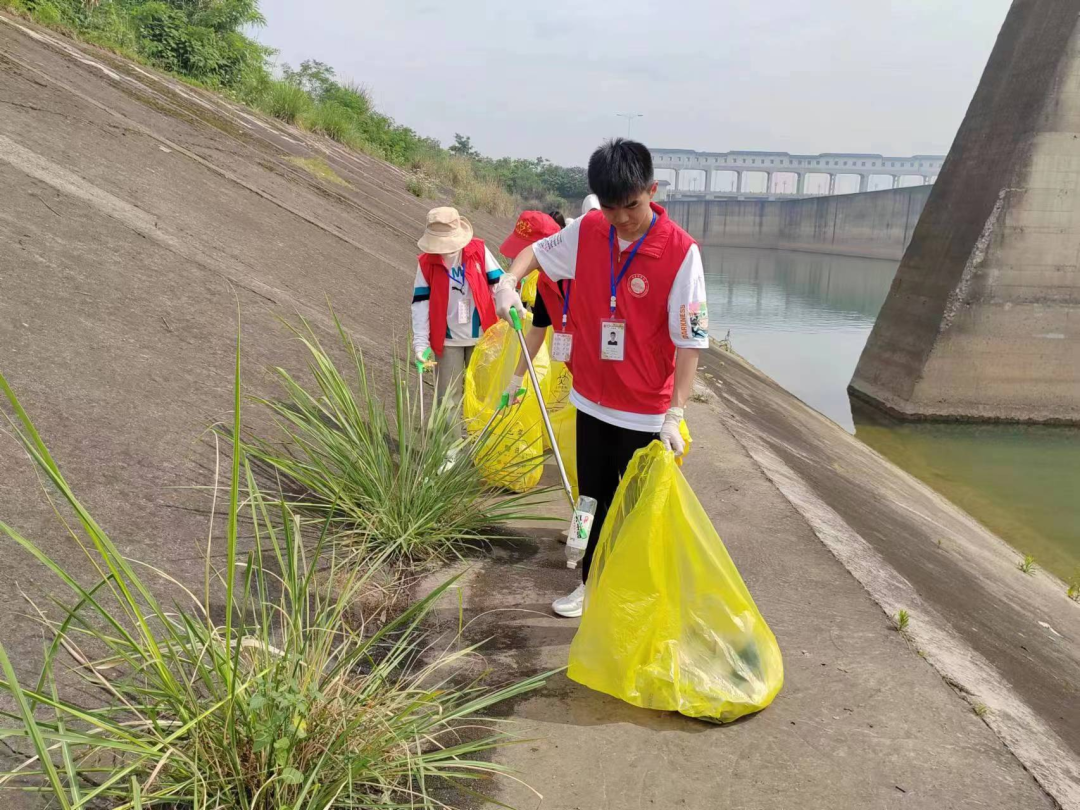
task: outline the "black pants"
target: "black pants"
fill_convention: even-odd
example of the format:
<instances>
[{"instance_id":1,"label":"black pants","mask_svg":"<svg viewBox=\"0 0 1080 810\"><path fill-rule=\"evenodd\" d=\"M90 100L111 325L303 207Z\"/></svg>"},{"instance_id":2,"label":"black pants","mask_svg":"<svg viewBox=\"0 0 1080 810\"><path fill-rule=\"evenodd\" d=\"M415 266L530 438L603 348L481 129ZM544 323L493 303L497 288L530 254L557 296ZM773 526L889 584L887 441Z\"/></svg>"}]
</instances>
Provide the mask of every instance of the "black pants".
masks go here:
<instances>
[{"instance_id":1,"label":"black pants","mask_svg":"<svg viewBox=\"0 0 1080 810\"><path fill-rule=\"evenodd\" d=\"M597 510L582 567L582 580L587 580L589 570L602 527L622 476L635 452L658 438L658 434L632 430L614 426L583 413L579 409L576 420L578 481L580 495L592 497L597 501Z\"/></svg>"}]
</instances>

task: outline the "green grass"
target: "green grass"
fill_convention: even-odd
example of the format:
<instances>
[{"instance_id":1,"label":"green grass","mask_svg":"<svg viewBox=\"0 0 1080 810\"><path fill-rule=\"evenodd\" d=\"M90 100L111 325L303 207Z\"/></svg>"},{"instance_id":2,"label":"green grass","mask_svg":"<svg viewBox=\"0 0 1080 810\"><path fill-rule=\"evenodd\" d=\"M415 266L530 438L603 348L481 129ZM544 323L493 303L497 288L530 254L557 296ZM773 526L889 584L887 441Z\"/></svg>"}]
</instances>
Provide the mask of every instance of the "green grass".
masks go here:
<instances>
[{"instance_id":1,"label":"green grass","mask_svg":"<svg viewBox=\"0 0 1080 810\"><path fill-rule=\"evenodd\" d=\"M12 409L10 428L73 519L69 532L101 574L96 584L84 587L86 564L71 571L14 528L0 522L0 530L71 593L57 621L38 611L46 639L44 661L37 678L19 681L5 646L0 646L7 723L0 736L17 750L28 745L34 753L0 781L2 787L40 793L56 807L160 808L167 810L272 810L299 808L394 810L452 807L443 790L448 783L472 794L481 780L503 773L483 753L510 740L477 716L542 684L543 676L491 690L464 674L474 663L475 649L440 648L421 632L421 622L451 583L446 583L382 628L354 628L344 616L368 574L343 562L328 545L326 529L305 542L299 519L282 500L263 497L241 446L232 456L225 521L209 520L215 532L224 524L224 549L205 539L205 581L198 595L160 570L128 560L72 490L4 376L0 385ZM236 363L233 431L241 429L239 350ZM140 571L172 587L169 602L161 601ZM241 522L253 538L250 550L242 549L238 538ZM79 677L73 690L56 673L69 670Z\"/></svg>"},{"instance_id":2,"label":"green grass","mask_svg":"<svg viewBox=\"0 0 1080 810\"><path fill-rule=\"evenodd\" d=\"M313 176L321 180L337 185L350 188L350 184L338 175L330 165L324 160L320 158L311 158L287 157L287 161L303 169Z\"/></svg>"},{"instance_id":3,"label":"green grass","mask_svg":"<svg viewBox=\"0 0 1080 810\"><path fill-rule=\"evenodd\" d=\"M314 105L311 98L303 89L285 81L271 81L262 96L258 99L257 106L265 113L288 123L296 123L312 111Z\"/></svg>"},{"instance_id":4,"label":"green grass","mask_svg":"<svg viewBox=\"0 0 1080 810\"><path fill-rule=\"evenodd\" d=\"M413 364L395 368L390 407L382 405L361 353L338 322L341 355L346 363L340 368L305 322L296 334L308 351L313 387L304 387L286 369L276 369L282 396L276 400L259 400L275 419L279 429L277 437L246 433L243 450L270 478L284 482L290 509L310 520L326 522L331 539L364 553L385 553L415 561L456 556L496 533L498 524L539 517L536 507L548 498L548 490L510 496L484 482L480 470L488 459L481 454L497 452L499 435L483 434L462 440L462 425L450 400L437 401L421 423ZM518 476L543 460L537 457L511 462ZM457 460L444 467L452 454Z\"/></svg>"},{"instance_id":5,"label":"green grass","mask_svg":"<svg viewBox=\"0 0 1080 810\"><path fill-rule=\"evenodd\" d=\"M985 704L979 703L975 703L973 706L973 711L977 716L981 718L985 718L989 713L989 708Z\"/></svg>"},{"instance_id":6,"label":"green grass","mask_svg":"<svg viewBox=\"0 0 1080 810\"><path fill-rule=\"evenodd\" d=\"M901 633L905 633L908 628L910 620L910 616L907 610L901 609L898 613L896 619L896 628Z\"/></svg>"},{"instance_id":7,"label":"green grass","mask_svg":"<svg viewBox=\"0 0 1080 810\"><path fill-rule=\"evenodd\" d=\"M324 102L317 104L300 118L299 123L305 128L322 134L338 142L346 144L359 143L361 139L355 127L354 114L347 108L335 102Z\"/></svg>"},{"instance_id":8,"label":"green grass","mask_svg":"<svg viewBox=\"0 0 1080 810\"><path fill-rule=\"evenodd\" d=\"M1034 573L1034 571L1037 566L1035 556L1028 554L1024 558L1017 566L1020 571L1026 575L1030 575Z\"/></svg>"},{"instance_id":9,"label":"green grass","mask_svg":"<svg viewBox=\"0 0 1080 810\"><path fill-rule=\"evenodd\" d=\"M1077 567L1067 582L1067 597L1073 601L1080 602L1080 567Z\"/></svg>"}]
</instances>

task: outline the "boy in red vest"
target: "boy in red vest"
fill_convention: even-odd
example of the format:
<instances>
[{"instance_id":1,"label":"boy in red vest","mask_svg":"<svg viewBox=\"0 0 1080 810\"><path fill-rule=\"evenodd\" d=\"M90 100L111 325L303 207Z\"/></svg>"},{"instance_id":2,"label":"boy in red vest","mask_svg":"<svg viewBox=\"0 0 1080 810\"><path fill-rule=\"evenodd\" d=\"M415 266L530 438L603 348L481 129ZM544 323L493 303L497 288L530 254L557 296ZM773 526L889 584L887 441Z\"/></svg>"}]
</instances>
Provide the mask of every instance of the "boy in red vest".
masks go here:
<instances>
[{"instance_id":1,"label":"boy in red vest","mask_svg":"<svg viewBox=\"0 0 1080 810\"><path fill-rule=\"evenodd\" d=\"M642 144L618 138L598 148L589 160L588 181L602 208L588 213L558 233L522 250L495 289L496 313L509 319L511 309L522 309L517 283L537 267L552 281L569 286L568 322L572 336L570 351L574 381L570 401L577 407L577 455L580 494L596 498L598 508L582 569L583 579L587 578L596 543L621 476L634 453L658 438L679 457L685 451L679 429L685 403L692 392L700 350L708 347L708 323L703 266L697 244L652 201L657 190L650 153ZM568 617L581 616L585 584L552 604L555 613Z\"/></svg>"},{"instance_id":2,"label":"boy in red vest","mask_svg":"<svg viewBox=\"0 0 1080 810\"><path fill-rule=\"evenodd\" d=\"M497 321L491 287L504 273L482 240L474 237L472 225L452 207L440 207L429 211L425 232L417 244L422 252L419 256L412 303L413 347L419 369L435 368L436 389L439 396L451 396L460 406L464 376L474 347L483 333Z\"/></svg>"}]
</instances>

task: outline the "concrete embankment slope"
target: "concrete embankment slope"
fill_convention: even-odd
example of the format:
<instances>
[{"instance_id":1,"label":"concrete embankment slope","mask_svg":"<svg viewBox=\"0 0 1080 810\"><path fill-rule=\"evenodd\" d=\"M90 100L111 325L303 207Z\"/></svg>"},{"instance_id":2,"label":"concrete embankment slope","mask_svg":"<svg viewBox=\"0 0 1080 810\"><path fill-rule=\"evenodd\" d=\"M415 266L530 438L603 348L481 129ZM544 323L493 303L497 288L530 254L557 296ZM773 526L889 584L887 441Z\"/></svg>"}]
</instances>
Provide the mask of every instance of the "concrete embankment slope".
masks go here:
<instances>
[{"instance_id":1,"label":"concrete embankment slope","mask_svg":"<svg viewBox=\"0 0 1080 810\"><path fill-rule=\"evenodd\" d=\"M69 44L0 14L0 367L18 391L77 491L123 549L189 583L201 583L207 501L185 487L210 484L214 450L200 440L208 424L229 415L237 301L244 331L244 378L249 394L271 394L268 366L303 367L304 357L276 316L304 315L326 333L328 296L385 380L395 333L404 334L417 231L427 205L407 194L400 171L282 127L122 61ZM796 497L772 480L777 473L747 451L754 436L816 487L809 464L870 465L813 415L749 369L723 366L711 370L726 399L691 413L698 442L688 471L785 648L789 685L776 705L760 717L724 730L636 711L559 681L516 709L526 722L542 713L544 740L506 752L556 808L647 805L784 808L948 807L1047 808L1053 805L1005 745L893 630L879 608L827 550ZM1003 570L984 584L968 567L926 563L903 571L925 601L920 576L949 572L953 591L975 593L994 621L987 623L935 600L939 614L987 635L978 651L994 664L1019 642L1031 652L1029 705L1063 739L1074 728L1076 623L1062 594L1051 611L1050 585L1039 577L1011 587ZM493 660L523 666L562 665L573 625L547 616L550 598L572 584L549 537L539 534L479 573L467 598L478 611L502 605L539 611L534 627L495 613L502 649L492 648ZM29 464L9 437L0 436L0 514L63 563L82 571L86 562L58 526ZM22 671L31 671L41 648L41 631L25 618L19 590L41 597L55 586L40 568L8 548L1 584L0 634ZM912 525L898 519L911 505L882 508L883 490L822 489L818 496L868 540L906 549ZM288 158L321 156L348 185L316 179ZM1016 705L987 692L988 717L1011 717ZM479 234L497 240L510 225L477 216ZM953 536L964 521L926 512ZM22 798L3 795L2 807L30 807ZM1044 636L1035 615L1066 638ZM922 603L912 603L913 626L920 627ZM934 638L925 653L937 666Z\"/></svg>"},{"instance_id":2,"label":"concrete embankment slope","mask_svg":"<svg viewBox=\"0 0 1080 810\"><path fill-rule=\"evenodd\" d=\"M401 171L251 115L237 107L94 49L78 50L72 43L0 13L0 365L80 496L129 556L158 565L191 586L203 582L199 539L206 540L208 500L188 487L211 485L214 450L201 439L211 423L232 417L232 368L238 307L242 316L244 381L248 394L272 396L269 368L305 369L303 351L279 319L303 315L333 344L326 300L330 299L382 380L387 382L394 337L405 341L416 243L429 202L408 194ZM53 513L31 465L12 438L0 431L0 516L73 571L91 571ZM0 636L20 670L29 675L41 658L41 635L19 590L46 604L56 580L7 542L0 580ZM332 167L344 184L317 179L290 158L317 158ZM480 234L496 239L513 226L481 215L472 218ZM4 791L0 808L18 808L25 799Z\"/></svg>"},{"instance_id":3,"label":"concrete embankment slope","mask_svg":"<svg viewBox=\"0 0 1080 810\"><path fill-rule=\"evenodd\" d=\"M670 215L703 245L791 250L873 258L901 260L930 192L930 186L795 200L676 200L667 204Z\"/></svg>"}]
</instances>

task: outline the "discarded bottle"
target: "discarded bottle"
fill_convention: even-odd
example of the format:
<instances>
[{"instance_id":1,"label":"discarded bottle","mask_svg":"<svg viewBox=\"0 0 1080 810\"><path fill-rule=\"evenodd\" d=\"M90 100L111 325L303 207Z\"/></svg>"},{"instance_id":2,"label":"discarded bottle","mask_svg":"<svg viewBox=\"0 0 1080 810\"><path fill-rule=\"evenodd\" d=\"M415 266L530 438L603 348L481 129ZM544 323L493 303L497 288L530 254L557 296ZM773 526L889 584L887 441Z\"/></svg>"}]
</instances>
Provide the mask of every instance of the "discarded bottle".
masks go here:
<instances>
[{"instance_id":1,"label":"discarded bottle","mask_svg":"<svg viewBox=\"0 0 1080 810\"><path fill-rule=\"evenodd\" d=\"M565 550L568 568L576 568L578 564L585 556L597 508L597 501L593 498L586 496L579 496Z\"/></svg>"}]
</instances>

